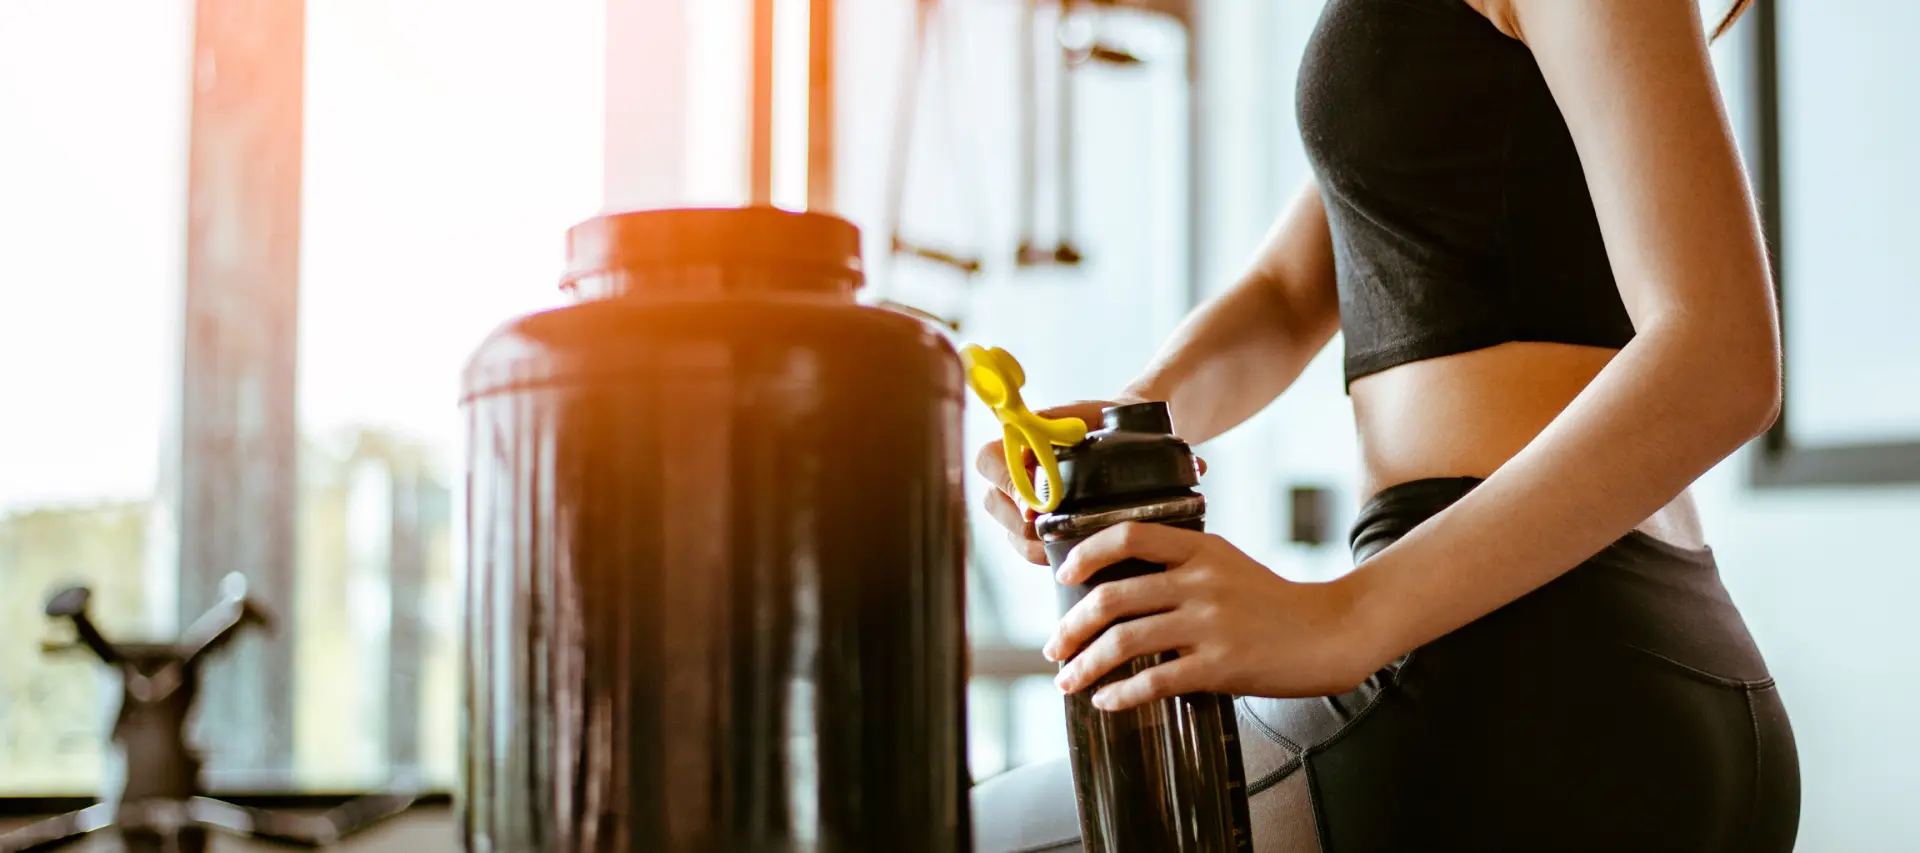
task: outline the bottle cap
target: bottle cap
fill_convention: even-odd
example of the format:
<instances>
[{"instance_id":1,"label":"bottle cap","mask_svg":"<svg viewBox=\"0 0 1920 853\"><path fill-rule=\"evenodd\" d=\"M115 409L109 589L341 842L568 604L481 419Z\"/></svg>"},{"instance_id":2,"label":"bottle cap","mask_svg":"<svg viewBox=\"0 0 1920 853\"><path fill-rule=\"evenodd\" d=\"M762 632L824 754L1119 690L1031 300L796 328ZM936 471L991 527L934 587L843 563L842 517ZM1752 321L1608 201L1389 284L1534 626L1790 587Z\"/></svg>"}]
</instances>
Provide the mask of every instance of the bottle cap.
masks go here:
<instances>
[{"instance_id":1,"label":"bottle cap","mask_svg":"<svg viewBox=\"0 0 1920 853\"><path fill-rule=\"evenodd\" d=\"M1170 413L1164 401L1107 407L1103 412L1103 428L1060 455L1060 500L1054 504L1063 511L1074 512L1137 501L1188 494L1199 484L1198 472L1190 446L1174 435Z\"/></svg>"}]
</instances>

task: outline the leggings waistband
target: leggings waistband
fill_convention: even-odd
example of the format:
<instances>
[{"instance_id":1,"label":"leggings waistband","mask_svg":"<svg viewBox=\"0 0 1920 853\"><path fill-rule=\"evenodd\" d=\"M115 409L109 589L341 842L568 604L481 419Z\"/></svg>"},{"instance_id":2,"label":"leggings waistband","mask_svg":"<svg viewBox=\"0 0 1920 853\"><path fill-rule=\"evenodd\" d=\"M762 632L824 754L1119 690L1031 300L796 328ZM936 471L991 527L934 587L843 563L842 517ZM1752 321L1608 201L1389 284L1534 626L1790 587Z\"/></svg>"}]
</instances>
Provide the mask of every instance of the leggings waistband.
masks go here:
<instances>
[{"instance_id":1,"label":"leggings waistband","mask_svg":"<svg viewBox=\"0 0 1920 853\"><path fill-rule=\"evenodd\" d=\"M1684 549L1635 530L1534 592L1500 610L1510 616L1595 640L1627 645L1720 679L1751 683L1768 678L1764 661L1722 582L1711 549ZM1351 528L1350 540L1356 564L1370 558L1471 492L1482 480L1470 477L1420 479L1384 488L1366 501Z\"/></svg>"},{"instance_id":2,"label":"leggings waistband","mask_svg":"<svg viewBox=\"0 0 1920 853\"><path fill-rule=\"evenodd\" d=\"M1481 482L1480 478L1456 477L1420 479L1390 486L1374 494L1364 502L1350 530L1349 543L1357 562L1369 557L1463 497Z\"/></svg>"}]
</instances>

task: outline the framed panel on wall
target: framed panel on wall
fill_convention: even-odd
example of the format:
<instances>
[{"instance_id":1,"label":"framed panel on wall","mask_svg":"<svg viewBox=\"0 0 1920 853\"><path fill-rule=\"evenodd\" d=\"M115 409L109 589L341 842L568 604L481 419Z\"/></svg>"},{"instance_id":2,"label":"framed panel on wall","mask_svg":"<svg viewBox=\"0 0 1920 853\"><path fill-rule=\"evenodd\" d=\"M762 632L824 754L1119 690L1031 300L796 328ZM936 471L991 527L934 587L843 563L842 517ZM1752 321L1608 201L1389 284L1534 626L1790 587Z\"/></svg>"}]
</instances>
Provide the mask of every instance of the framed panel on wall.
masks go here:
<instances>
[{"instance_id":1,"label":"framed panel on wall","mask_svg":"<svg viewBox=\"0 0 1920 853\"><path fill-rule=\"evenodd\" d=\"M1920 135L1920 60L1905 41L1920 28L1920 5L1907 0L1822 0L1818 3L1756 0L1745 28L1753 51L1749 66L1756 188L1773 254L1785 349L1784 411L1753 457L1752 481L1762 488L1920 483L1920 286L1915 250L1920 241L1920 159L1912 156L1912 140Z\"/></svg>"}]
</instances>

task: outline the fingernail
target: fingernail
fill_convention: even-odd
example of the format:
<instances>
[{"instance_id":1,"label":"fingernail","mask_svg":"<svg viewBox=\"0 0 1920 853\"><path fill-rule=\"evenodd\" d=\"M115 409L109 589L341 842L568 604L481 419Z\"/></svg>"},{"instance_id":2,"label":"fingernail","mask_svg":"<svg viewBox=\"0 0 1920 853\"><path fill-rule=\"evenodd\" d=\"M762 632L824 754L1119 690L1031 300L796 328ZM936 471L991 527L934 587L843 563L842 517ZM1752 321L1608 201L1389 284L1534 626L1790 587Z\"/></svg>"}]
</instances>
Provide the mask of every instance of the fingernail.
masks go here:
<instances>
[{"instance_id":1,"label":"fingernail","mask_svg":"<svg viewBox=\"0 0 1920 853\"><path fill-rule=\"evenodd\" d=\"M1044 658L1049 661L1056 662L1059 660L1055 653L1055 642L1049 641L1042 647L1041 652Z\"/></svg>"},{"instance_id":2,"label":"fingernail","mask_svg":"<svg viewBox=\"0 0 1920 853\"><path fill-rule=\"evenodd\" d=\"M1064 692L1071 692L1070 687L1071 682L1068 671L1062 670L1054 680L1055 686Z\"/></svg>"},{"instance_id":3,"label":"fingernail","mask_svg":"<svg viewBox=\"0 0 1920 853\"><path fill-rule=\"evenodd\" d=\"M1094 707L1103 711L1110 710L1113 703L1111 699L1111 695L1108 689L1103 689L1094 694L1091 701Z\"/></svg>"}]
</instances>

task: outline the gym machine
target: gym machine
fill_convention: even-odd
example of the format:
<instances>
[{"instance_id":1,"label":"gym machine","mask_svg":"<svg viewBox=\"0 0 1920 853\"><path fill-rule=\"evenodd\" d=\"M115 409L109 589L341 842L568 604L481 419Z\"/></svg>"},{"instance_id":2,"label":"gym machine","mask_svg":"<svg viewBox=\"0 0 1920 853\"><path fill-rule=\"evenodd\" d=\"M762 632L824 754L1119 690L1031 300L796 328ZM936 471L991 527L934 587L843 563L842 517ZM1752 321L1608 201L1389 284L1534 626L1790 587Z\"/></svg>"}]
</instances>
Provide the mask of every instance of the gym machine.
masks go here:
<instances>
[{"instance_id":1,"label":"gym machine","mask_svg":"<svg viewBox=\"0 0 1920 853\"><path fill-rule=\"evenodd\" d=\"M1026 4L1017 33L1020 149L1018 171L1019 240L1014 259L1019 267L1076 266L1085 258L1075 240L1074 177L1074 71L1082 66L1137 67L1148 61L1102 35L1101 22L1119 9L1164 16L1180 24L1188 38L1188 80L1193 80L1194 9L1191 0L1021 0ZM924 69L941 15L941 0L916 0L915 22L907 68L900 80L887 190L892 252L938 263L970 276L982 270L981 251L931 246L904 236L902 224L908 169ZM1039 193L1037 163L1040 153L1038 49L1034 38L1042 15L1052 16L1059 25L1057 48L1047 49L1059 57L1059 70L1052 80L1055 109L1052 240L1045 243L1039 232Z\"/></svg>"},{"instance_id":2,"label":"gym machine","mask_svg":"<svg viewBox=\"0 0 1920 853\"><path fill-rule=\"evenodd\" d=\"M223 581L224 599L189 627L183 636L171 642L113 642L103 635L87 613L92 591L84 586L69 587L53 596L44 609L48 618L71 620L78 641L44 646L49 655L85 649L121 676L122 698L112 734L123 761L124 786L113 799L0 835L0 853L53 850L107 830L117 831L127 853L205 853L211 830L291 847L322 848L403 812L415 805L417 794L397 793L358 798L315 816L238 805L210 797L201 778L201 762L186 733L200 685L202 665L246 629L271 629L269 612L247 596L244 576L235 573Z\"/></svg>"}]
</instances>

